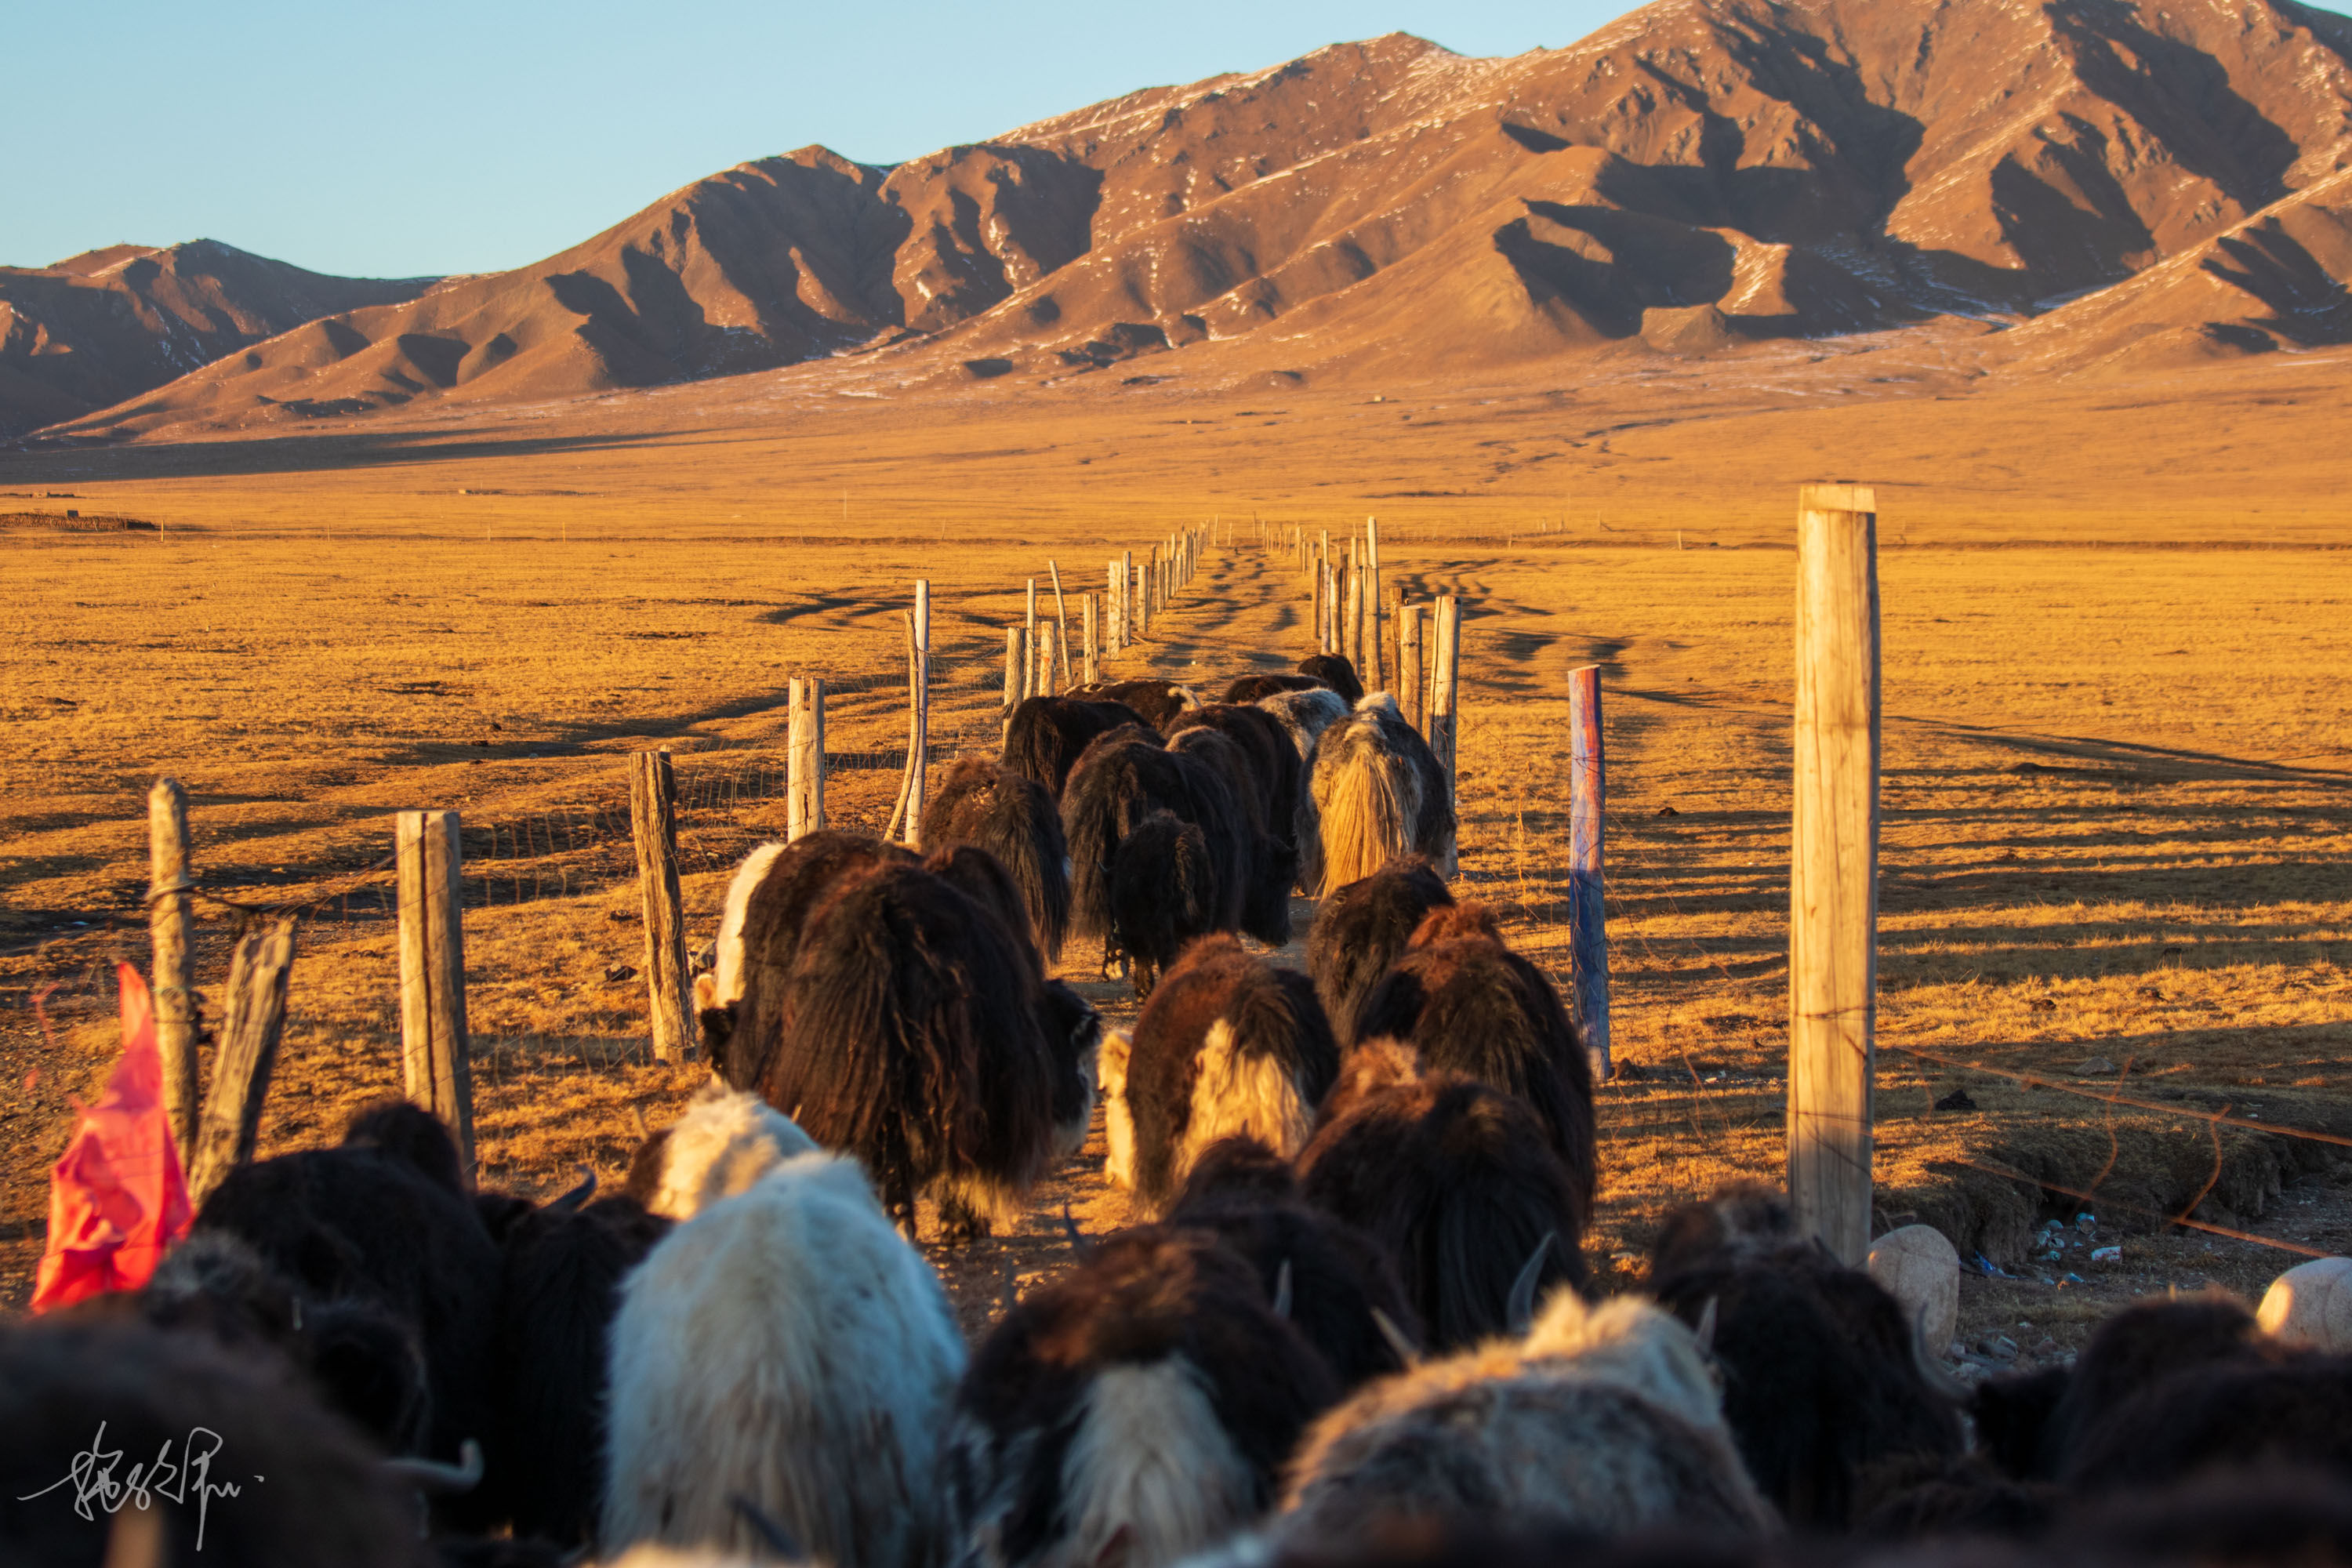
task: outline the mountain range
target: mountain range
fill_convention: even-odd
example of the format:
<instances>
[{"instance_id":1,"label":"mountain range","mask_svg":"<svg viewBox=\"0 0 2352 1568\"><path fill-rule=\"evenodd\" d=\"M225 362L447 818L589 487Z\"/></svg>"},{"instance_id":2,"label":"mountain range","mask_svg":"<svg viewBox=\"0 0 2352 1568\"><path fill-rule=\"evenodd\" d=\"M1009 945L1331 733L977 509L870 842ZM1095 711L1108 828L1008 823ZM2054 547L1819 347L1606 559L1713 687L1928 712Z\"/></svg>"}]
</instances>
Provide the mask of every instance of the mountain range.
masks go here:
<instances>
[{"instance_id":1,"label":"mountain range","mask_svg":"<svg viewBox=\"0 0 2352 1568\"><path fill-rule=\"evenodd\" d=\"M1263 71L1140 91L887 169L813 148L713 174L553 258L498 275L383 283L321 278L211 244L94 254L46 269L0 271L0 429L49 422L51 438L110 442L568 398L844 358L903 364L908 387L1130 374L1471 377L1603 355L1733 356L1761 342L1932 330L1986 337L1988 363L2060 373L2171 366L2352 341L2352 18L2275 0L1659 0L1568 48L1472 59L1405 34L1329 47Z\"/></svg>"}]
</instances>

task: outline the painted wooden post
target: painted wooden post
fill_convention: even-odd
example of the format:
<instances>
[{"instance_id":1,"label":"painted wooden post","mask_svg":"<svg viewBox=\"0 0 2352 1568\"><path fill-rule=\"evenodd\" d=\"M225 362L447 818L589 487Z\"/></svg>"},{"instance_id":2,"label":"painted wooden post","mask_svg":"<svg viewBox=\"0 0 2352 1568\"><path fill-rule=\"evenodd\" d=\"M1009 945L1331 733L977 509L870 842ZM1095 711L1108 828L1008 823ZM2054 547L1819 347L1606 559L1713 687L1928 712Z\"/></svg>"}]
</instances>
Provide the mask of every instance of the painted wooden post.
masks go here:
<instances>
[{"instance_id":1,"label":"painted wooden post","mask_svg":"<svg viewBox=\"0 0 2352 1568\"><path fill-rule=\"evenodd\" d=\"M282 1036L297 923L289 917L266 931L257 930L242 937L236 948L210 1089L187 1164L191 1200L198 1207L234 1166L250 1161L257 1146L258 1125Z\"/></svg>"},{"instance_id":2,"label":"painted wooden post","mask_svg":"<svg viewBox=\"0 0 2352 1568\"><path fill-rule=\"evenodd\" d=\"M396 868L404 1079L406 1097L442 1119L457 1144L462 1177L471 1184L475 1165L461 910L462 869L459 814L449 811L404 811L396 816Z\"/></svg>"},{"instance_id":3,"label":"painted wooden post","mask_svg":"<svg viewBox=\"0 0 2352 1568\"><path fill-rule=\"evenodd\" d=\"M1788 1110L1788 1187L1800 1230L1816 1236L1843 1262L1857 1267L1867 1252L1871 1227L1880 691L1879 600L1875 573L1875 494L1869 486L1810 485L1801 489L1798 535L1790 942L1790 1026Z\"/></svg>"},{"instance_id":4,"label":"painted wooden post","mask_svg":"<svg viewBox=\"0 0 2352 1568\"><path fill-rule=\"evenodd\" d=\"M913 619L915 699L912 707L909 756L910 771L905 842L911 847L920 848L920 820L928 798L928 728L931 639L931 594L929 580L917 580Z\"/></svg>"},{"instance_id":5,"label":"painted wooden post","mask_svg":"<svg viewBox=\"0 0 2352 1568\"><path fill-rule=\"evenodd\" d=\"M667 749L635 753L632 761L631 810L645 940L645 972L647 984L653 1055L660 1062L686 1061L696 1039L686 948L677 847L677 794L671 754Z\"/></svg>"},{"instance_id":6,"label":"painted wooden post","mask_svg":"<svg viewBox=\"0 0 2352 1568\"><path fill-rule=\"evenodd\" d=\"M1570 673L1570 903L1571 941L1578 1018L1596 1083L1612 1077L1609 963L1604 903L1605 795L1606 781L1599 666L1586 666Z\"/></svg>"},{"instance_id":7,"label":"painted wooden post","mask_svg":"<svg viewBox=\"0 0 2352 1568\"><path fill-rule=\"evenodd\" d=\"M1082 598L1084 644L1082 668L1084 683L1091 685L1099 679L1099 658L1098 628L1096 596L1090 594Z\"/></svg>"},{"instance_id":8,"label":"painted wooden post","mask_svg":"<svg viewBox=\"0 0 2352 1568\"><path fill-rule=\"evenodd\" d=\"M1398 665L1400 709L1408 721L1426 736L1428 725L1423 673L1422 625L1424 615L1420 605L1401 605L1397 617L1399 647Z\"/></svg>"},{"instance_id":9,"label":"painted wooden post","mask_svg":"<svg viewBox=\"0 0 2352 1568\"><path fill-rule=\"evenodd\" d=\"M185 791L176 779L158 778L148 795L152 885L149 897L152 951L151 987L158 1047L162 1061L163 1100L175 1147L184 1160L196 1136L199 1103L196 995L194 978L193 882L189 870L189 836Z\"/></svg>"},{"instance_id":10,"label":"painted wooden post","mask_svg":"<svg viewBox=\"0 0 2352 1568\"><path fill-rule=\"evenodd\" d=\"M1056 691L1066 690L1070 683L1069 658L1070 626L1057 563L1049 558L1049 569L1055 598L1058 663L1052 687Z\"/></svg>"}]
</instances>

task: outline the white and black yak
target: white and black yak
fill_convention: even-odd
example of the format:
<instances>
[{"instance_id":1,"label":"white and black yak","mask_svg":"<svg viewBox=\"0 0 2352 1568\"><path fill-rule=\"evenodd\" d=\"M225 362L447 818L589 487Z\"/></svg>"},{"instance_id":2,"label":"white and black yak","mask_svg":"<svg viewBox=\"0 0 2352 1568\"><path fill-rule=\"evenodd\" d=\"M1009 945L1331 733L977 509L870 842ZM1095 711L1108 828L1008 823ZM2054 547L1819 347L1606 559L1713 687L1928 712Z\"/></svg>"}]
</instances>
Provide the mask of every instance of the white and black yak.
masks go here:
<instances>
[{"instance_id":1,"label":"white and black yak","mask_svg":"<svg viewBox=\"0 0 2352 1568\"><path fill-rule=\"evenodd\" d=\"M1055 795L1044 785L982 758L965 758L952 764L924 807L918 837L928 852L966 844L990 854L1010 877L1041 953L1047 963L1057 961L1068 924L1070 903L1069 858Z\"/></svg>"},{"instance_id":2,"label":"white and black yak","mask_svg":"<svg viewBox=\"0 0 2352 1568\"><path fill-rule=\"evenodd\" d=\"M1138 731L1108 733L1090 746L1073 771L1061 805L1073 865L1073 930L1104 941L1107 964L1115 955L1128 957L1139 993L1145 993L1187 942L1212 930L1241 930L1251 870L1247 817L1218 772L1196 759L1172 752Z\"/></svg>"},{"instance_id":3,"label":"white and black yak","mask_svg":"<svg viewBox=\"0 0 2352 1568\"><path fill-rule=\"evenodd\" d=\"M1161 730L1180 713L1200 704L1196 692L1175 682L1152 677L1118 681L1091 683L1073 687L1070 696L1087 700L1121 704L1138 713L1145 723Z\"/></svg>"},{"instance_id":4,"label":"white and black yak","mask_svg":"<svg viewBox=\"0 0 2352 1568\"><path fill-rule=\"evenodd\" d=\"M1261 772L1242 740L1226 731L1207 726L1180 729L1167 742L1170 753L1209 768L1224 784L1237 809L1244 891L1239 916L1241 929L1270 946L1286 945L1291 934L1289 892L1297 874L1297 860L1288 824L1278 833L1268 830L1265 818L1265 797Z\"/></svg>"},{"instance_id":5,"label":"white and black yak","mask_svg":"<svg viewBox=\"0 0 2352 1568\"><path fill-rule=\"evenodd\" d=\"M732 1090L715 1079L699 1089L678 1121L650 1134L634 1152L624 1192L651 1214L673 1220L688 1220L717 1200L742 1191L782 1162L818 1148L809 1134L751 1090Z\"/></svg>"},{"instance_id":6,"label":"white and black yak","mask_svg":"<svg viewBox=\"0 0 2352 1568\"><path fill-rule=\"evenodd\" d=\"M1298 1160L1302 1193L1310 1204L1366 1233L1389 1248L1433 1348L1455 1350L1511 1328L1511 1304L1523 1272L1537 1288L1581 1284L1587 1275L1580 1245L1586 1210L1540 1120L1517 1098L1456 1073L1425 1072L1410 1048L1390 1040L1369 1040L1350 1052L1321 1111L1321 1123Z\"/></svg>"},{"instance_id":7,"label":"white and black yak","mask_svg":"<svg viewBox=\"0 0 2352 1568\"><path fill-rule=\"evenodd\" d=\"M52 1320L0 1326L0 1561L32 1565L234 1563L257 1568L435 1568L438 1559L419 1534L415 1495L351 1426L322 1409L281 1363L226 1349L206 1336L125 1322ZM116 1490L81 1498L79 1454L119 1457L97 1460Z\"/></svg>"},{"instance_id":8,"label":"white and black yak","mask_svg":"<svg viewBox=\"0 0 2352 1568\"><path fill-rule=\"evenodd\" d=\"M1834 1531L1850 1529L1869 1492L1873 1468L1944 1466L1958 1458L1967 1446L1953 1386L1930 1371L1901 1305L1866 1273L1843 1267L1816 1242L1778 1230L1785 1210L1745 1183L1708 1204L1687 1205L1664 1223L1649 1284L1659 1302L1693 1325L1712 1319L1711 1349L1724 1373L1726 1415L1755 1480L1795 1526ZM1706 1246L1710 1229L1723 1239Z\"/></svg>"},{"instance_id":9,"label":"white and black yak","mask_svg":"<svg viewBox=\"0 0 2352 1568\"><path fill-rule=\"evenodd\" d=\"M978 900L924 865L881 858L834 879L813 904L769 1002L758 979L747 997L760 999L752 1046L762 1064L757 1089L824 1147L858 1156L892 1214L912 1227L918 1195L934 1195L949 1234L980 1234L1012 1212L1055 1156L1071 1068L1068 1042L1054 1039L1034 949L1016 915ZM762 956L754 974L775 967Z\"/></svg>"},{"instance_id":10,"label":"white and black yak","mask_svg":"<svg viewBox=\"0 0 2352 1568\"><path fill-rule=\"evenodd\" d=\"M816 1152L796 1157L669 1233L626 1279L612 1334L610 1428L599 1545L608 1554L646 1541L769 1556L761 1521L781 1527L811 1560L838 1568L935 1568L944 1558L937 1468L940 1440L966 1352L937 1275L893 1227L853 1161Z\"/></svg>"},{"instance_id":11,"label":"white and black yak","mask_svg":"<svg viewBox=\"0 0 2352 1568\"><path fill-rule=\"evenodd\" d=\"M1320 1353L1345 1390L1373 1379L1407 1369L1418 1357L1420 1321L1404 1294L1388 1250L1371 1238L1304 1202L1290 1162L1254 1138L1222 1139L1201 1152L1165 1218L1169 1226L1209 1230L1252 1266L1270 1300Z\"/></svg>"},{"instance_id":12,"label":"white and black yak","mask_svg":"<svg viewBox=\"0 0 2352 1568\"><path fill-rule=\"evenodd\" d=\"M1278 1543L1315 1543L1335 1561L1351 1561L1350 1543L1377 1542L1384 1535L1482 1521L1507 1521L1514 1529L1571 1528L1606 1538L1659 1527L1732 1534L1766 1532L1775 1525L1727 1432L1710 1369L1695 1334L1666 1314L1631 1297L1588 1308L1573 1289L1556 1291L1521 1340L1499 1340L1370 1384L1317 1422L1293 1460L1281 1510L1267 1530Z\"/></svg>"},{"instance_id":13,"label":"white and black yak","mask_svg":"<svg viewBox=\"0 0 2352 1568\"><path fill-rule=\"evenodd\" d=\"M1574 1181L1582 1206L1589 1210L1594 1192L1596 1151L1591 1060L1549 976L1505 943L1491 907L1474 901L1434 908L1416 928L1405 949L1364 998L1348 1026L1351 1040L1390 1037L1416 1048L1426 1068L1458 1073L1507 1091L1529 1105L1542 1121Z\"/></svg>"},{"instance_id":14,"label":"white and black yak","mask_svg":"<svg viewBox=\"0 0 2352 1568\"><path fill-rule=\"evenodd\" d=\"M1243 1530L1271 1500L1279 1469L1304 1428L1339 1392L1322 1357L1273 1306L1251 1265L1206 1232L1145 1227L1118 1233L1098 1243L1074 1270L1035 1289L1007 1311L977 1351L958 1391L946 1457L949 1490L963 1568L1161 1568Z\"/></svg>"},{"instance_id":15,"label":"white and black yak","mask_svg":"<svg viewBox=\"0 0 2352 1568\"><path fill-rule=\"evenodd\" d=\"M1342 655L1317 654L1303 658L1297 668L1301 674L1316 679L1339 694L1351 709L1359 704L1366 694L1359 674L1351 661Z\"/></svg>"},{"instance_id":16,"label":"white and black yak","mask_svg":"<svg viewBox=\"0 0 2352 1568\"><path fill-rule=\"evenodd\" d=\"M1302 794L1306 794L1306 769L1310 765L1315 744L1324 731L1347 718L1351 710L1347 702L1336 692L1318 684L1308 689L1266 695L1253 704L1276 720L1299 756L1302 769Z\"/></svg>"},{"instance_id":17,"label":"white and black yak","mask_svg":"<svg viewBox=\"0 0 2352 1568\"><path fill-rule=\"evenodd\" d=\"M1329 689L1328 683L1317 676L1290 673L1255 673L1238 677L1229 683L1221 699L1225 703L1255 703L1265 698L1283 693Z\"/></svg>"},{"instance_id":18,"label":"white and black yak","mask_svg":"<svg viewBox=\"0 0 2352 1568\"><path fill-rule=\"evenodd\" d=\"M1443 874L1451 875L1454 866L1455 821L1448 780L1427 743L1400 714L1392 695L1377 691L1358 701L1346 721L1332 724L1318 734L1310 763L1307 791L1318 823L1317 842L1300 846L1306 874L1318 892L1358 881L1402 854L1425 855Z\"/></svg>"},{"instance_id":19,"label":"white and black yak","mask_svg":"<svg viewBox=\"0 0 2352 1568\"><path fill-rule=\"evenodd\" d=\"M1230 934L1214 933L1194 942L1152 991L1130 1036L1111 1037L1102 1054L1101 1078L1106 1107L1106 1176L1157 1213L1182 1184L1201 1152L1222 1138L1253 1137L1289 1158L1303 1149L1313 1131L1316 1111L1339 1071L1339 1051L1307 978L1248 953Z\"/></svg>"},{"instance_id":20,"label":"white and black yak","mask_svg":"<svg viewBox=\"0 0 2352 1568\"><path fill-rule=\"evenodd\" d=\"M1058 803L1069 773L1088 745L1099 736L1128 725L1150 730L1142 715L1121 701L1040 695L1024 700L1016 706L1008 721L1000 758L1003 767L1046 788Z\"/></svg>"},{"instance_id":21,"label":"white and black yak","mask_svg":"<svg viewBox=\"0 0 2352 1568\"><path fill-rule=\"evenodd\" d=\"M1428 913L1455 902L1445 884L1424 858L1412 856L1392 860L1373 874L1326 894L1317 910L1306 949L1307 971L1341 1047L1353 1043L1355 1017L1363 1002L1405 950Z\"/></svg>"}]
</instances>

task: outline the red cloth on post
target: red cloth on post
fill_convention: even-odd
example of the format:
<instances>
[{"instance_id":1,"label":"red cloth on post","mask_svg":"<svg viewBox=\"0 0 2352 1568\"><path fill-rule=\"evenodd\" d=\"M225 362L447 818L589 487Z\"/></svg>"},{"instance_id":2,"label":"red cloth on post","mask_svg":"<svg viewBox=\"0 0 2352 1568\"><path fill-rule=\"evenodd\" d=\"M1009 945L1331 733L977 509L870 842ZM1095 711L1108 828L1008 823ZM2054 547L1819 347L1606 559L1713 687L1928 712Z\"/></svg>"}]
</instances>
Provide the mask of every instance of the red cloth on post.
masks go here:
<instances>
[{"instance_id":1,"label":"red cloth on post","mask_svg":"<svg viewBox=\"0 0 2352 1568\"><path fill-rule=\"evenodd\" d=\"M163 1252L190 1230L192 1212L185 1179L163 1101L162 1069L149 988L131 964L118 963L123 1049L105 1091L95 1105L81 1109L79 1127L67 1151L52 1169L48 1234L30 1307L36 1313L109 1291L139 1289L149 1279Z\"/></svg>"}]
</instances>

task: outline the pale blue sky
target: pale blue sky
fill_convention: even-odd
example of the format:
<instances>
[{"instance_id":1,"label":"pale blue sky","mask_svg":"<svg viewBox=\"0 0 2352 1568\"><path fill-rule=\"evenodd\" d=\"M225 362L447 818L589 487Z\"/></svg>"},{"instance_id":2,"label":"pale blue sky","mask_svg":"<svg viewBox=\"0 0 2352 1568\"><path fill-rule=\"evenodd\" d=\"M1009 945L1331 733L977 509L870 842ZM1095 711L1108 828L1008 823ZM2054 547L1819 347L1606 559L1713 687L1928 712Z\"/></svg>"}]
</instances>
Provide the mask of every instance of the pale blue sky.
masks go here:
<instances>
[{"instance_id":1,"label":"pale blue sky","mask_svg":"<svg viewBox=\"0 0 2352 1568\"><path fill-rule=\"evenodd\" d=\"M432 0L389 5L289 0L30 0L5 7L8 89L0 94L0 264L41 265L102 244L212 238L326 272L383 277L499 269L527 263L588 237L681 184L740 162L819 142L863 162L893 163L1131 89L1276 64L1327 43L1406 29L1469 55L1511 54L1572 42L1626 8L1619 0L1188 0L1164 6L1067 0L824 5L708 0L625 5L607 0Z\"/></svg>"}]
</instances>

